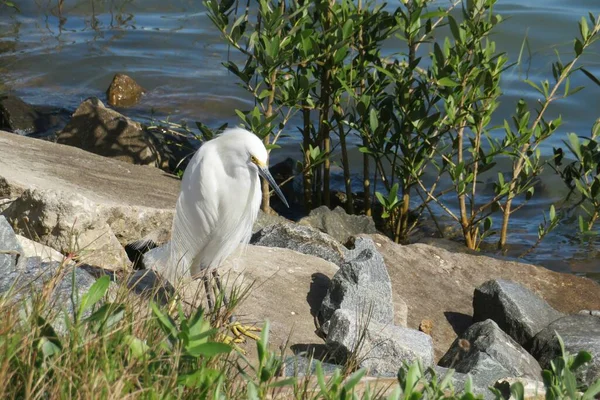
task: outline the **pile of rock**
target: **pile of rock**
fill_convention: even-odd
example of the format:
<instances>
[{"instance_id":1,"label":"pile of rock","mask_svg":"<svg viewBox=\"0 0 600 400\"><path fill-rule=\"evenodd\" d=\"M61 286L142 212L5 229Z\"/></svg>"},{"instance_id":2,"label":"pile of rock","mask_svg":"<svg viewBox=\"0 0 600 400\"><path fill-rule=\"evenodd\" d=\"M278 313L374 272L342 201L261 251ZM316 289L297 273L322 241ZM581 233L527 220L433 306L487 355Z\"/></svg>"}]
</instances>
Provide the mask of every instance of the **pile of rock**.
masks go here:
<instances>
[{"instance_id":1,"label":"pile of rock","mask_svg":"<svg viewBox=\"0 0 600 400\"><path fill-rule=\"evenodd\" d=\"M580 372L577 379L588 384L600 377L600 288L596 282L571 275L561 274L530 265L475 255L454 253L428 244L398 245L373 232L373 224L363 217L348 216L340 210L328 211L321 208L300 225L273 216L261 215L251 244L243 255L230 257L221 270L228 287L252 283L252 290L237 311L241 322L261 324L266 318L271 321L271 346L276 349L287 341L296 355L292 364L310 366L309 355L334 363L348 363L368 369L371 375L393 376L404 363L417 360L443 374L447 368L456 369L457 388L469 373L482 393L488 385L517 378L539 387L540 373L559 352L557 332L570 352L585 350L592 353L595 360ZM123 248L129 243L160 231L164 241L168 236L179 182L159 170L108 159L70 147L0 132L0 222L0 292L14 287L18 296L54 275L63 256L97 268L129 271L132 267ZM70 277L59 281L55 301L60 304L73 289L83 294L96 279L85 269L69 264L76 277L74 289ZM199 294L190 286L190 296Z\"/></svg>"}]
</instances>

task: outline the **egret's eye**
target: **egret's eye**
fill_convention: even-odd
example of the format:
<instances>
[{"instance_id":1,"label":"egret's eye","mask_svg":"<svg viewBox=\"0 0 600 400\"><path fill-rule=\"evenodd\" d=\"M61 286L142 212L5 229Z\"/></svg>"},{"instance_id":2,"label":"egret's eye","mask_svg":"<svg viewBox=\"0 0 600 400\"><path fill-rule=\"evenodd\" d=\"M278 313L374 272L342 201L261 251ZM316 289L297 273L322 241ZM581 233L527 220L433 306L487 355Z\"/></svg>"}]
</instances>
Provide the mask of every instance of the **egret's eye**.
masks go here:
<instances>
[{"instance_id":1,"label":"egret's eye","mask_svg":"<svg viewBox=\"0 0 600 400\"><path fill-rule=\"evenodd\" d=\"M257 164L258 166L259 162L258 160L255 156L251 155L251 159L252 163Z\"/></svg>"}]
</instances>

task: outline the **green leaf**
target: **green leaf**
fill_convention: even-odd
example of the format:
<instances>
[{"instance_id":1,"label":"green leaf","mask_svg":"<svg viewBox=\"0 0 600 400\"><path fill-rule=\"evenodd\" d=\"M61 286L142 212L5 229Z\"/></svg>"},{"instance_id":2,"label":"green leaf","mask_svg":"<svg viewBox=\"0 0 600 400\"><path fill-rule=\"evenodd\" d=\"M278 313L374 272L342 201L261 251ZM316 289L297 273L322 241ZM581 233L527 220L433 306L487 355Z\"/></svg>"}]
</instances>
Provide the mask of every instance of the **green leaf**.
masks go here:
<instances>
[{"instance_id":1,"label":"green leaf","mask_svg":"<svg viewBox=\"0 0 600 400\"><path fill-rule=\"evenodd\" d=\"M583 395L582 400L591 400L595 398L598 393L600 393L600 379L590 385L586 391Z\"/></svg>"},{"instance_id":2,"label":"green leaf","mask_svg":"<svg viewBox=\"0 0 600 400\"><path fill-rule=\"evenodd\" d=\"M450 87L455 87L459 86L459 84L453 81L451 78L447 77L444 77L436 81L439 86Z\"/></svg>"},{"instance_id":3,"label":"green leaf","mask_svg":"<svg viewBox=\"0 0 600 400\"><path fill-rule=\"evenodd\" d=\"M274 382L269 385L269 387L274 388L289 386L293 386L296 382L298 380L294 377L290 377L290 378L285 379Z\"/></svg>"},{"instance_id":4,"label":"green leaf","mask_svg":"<svg viewBox=\"0 0 600 400\"><path fill-rule=\"evenodd\" d=\"M525 391L522 382L515 382L515 383L511 385L510 390L512 395L514 399L524 399L524 393Z\"/></svg>"},{"instance_id":5,"label":"green leaf","mask_svg":"<svg viewBox=\"0 0 600 400\"><path fill-rule=\"evenodd\" d=\"M110 279L108 275L105 275L98 279L90 288L86 294L82 296L80 304L78 310L78 317L80 317L86 310L90 308L95 304L101 299L103 298L107 291L110 284Z\"/></svg>"},{"instance_id":6,"label":"green leaf","mask_svg":"<svg viewBox=\"0 0 600 400\"><path fill-rule=\"evenodd\" d=\"M163 332L169 336L173 341L177 336L177 329L169 317L161 312L159 308L155 302L151 301L150 303L152 311L154 315L159 321L159 325L163 330Z\"/></svg>"},{"instance_id":7,"label":"green leaf","mask_svg":"<svg viewBox=\"0 0 600 400\"><path fill-rule=\"evenodd\" d=\"M580 70L593 82L597 85L600 86L600 80L595 76L587 70L585 68L581 67Z\"/></svg>"},{"instance_id":8,"label":"green leaf","mask_svg":"<svg viewBox=\"0 0 600 400\"><path fill-rule=\"evenodd\" d=\"M126 335L124 339L125 343L128 344L132 355L136 358L140 359L144 357L149 350L149 346L145 342L138 338L132 335Z\"/></svg>"},{"instance_id":9,"label":"green leaf","mask_svg":"<svg viewBox=\"0 0 600 400\"><path fill-rule=\"evenodd\" d=\"M573 361L573 362L570 367L573 372L585 364L591 361L592 357L590 353L585 351L580 351L577 355Z\"/></svg>"},{"instance_id":10,"label":"green leaf","mask_svg":"<svg viewBox=\"0 0 600 400\"><path fill-rule=\"evenodd\" d=\"M344 385L344 387L347 391L351 391L354 386L359 383L359 382L365 375L367 371L364 369L360 369L349 377Z\"/></svg>"},{"instance_id":11,"label":"green leaf","mask_svg":"<svg viewBox=\"0 0 600 400\"><path fill-rule=\"evenodd\" d=\"M209 342L207 343L203 343L186 349L186 352L190 355L194 357L198 357L202 356L207 357L212 357L216 355L221 354L228 353L232 351L232 347L224 343L216 342Z\"/></svg>"}]
</instances>

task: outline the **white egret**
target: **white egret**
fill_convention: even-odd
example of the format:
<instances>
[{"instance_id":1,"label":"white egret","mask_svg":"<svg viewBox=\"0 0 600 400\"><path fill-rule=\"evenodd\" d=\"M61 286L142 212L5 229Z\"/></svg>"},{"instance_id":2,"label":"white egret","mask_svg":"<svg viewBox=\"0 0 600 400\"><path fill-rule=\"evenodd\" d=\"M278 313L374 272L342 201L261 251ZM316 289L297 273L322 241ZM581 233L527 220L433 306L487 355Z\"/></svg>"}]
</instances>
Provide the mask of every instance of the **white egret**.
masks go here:
<instances>
[{"instance_id":1,"label":"white egret","mask_svg":"<svg viewBox=\"0 0 600 400\"><path fill-rule=\"evenodd\" d=\"M195 154L185 170L173 220L171 240L168 251L168 262L157 271L174 285L183 278L204 279L210 308L212 308L209 286L210 272L214 275L218 290L223 290L216 270L221 264L240 244L245 245L250 241L253 225L256 220L261 202L261 185L259 177L266 179L284 203L289 207L287 201L268 170L268 153L263 143L256 135L242 128L226 129L221 135L205 143Z\"/></svg>"}]
</instances>

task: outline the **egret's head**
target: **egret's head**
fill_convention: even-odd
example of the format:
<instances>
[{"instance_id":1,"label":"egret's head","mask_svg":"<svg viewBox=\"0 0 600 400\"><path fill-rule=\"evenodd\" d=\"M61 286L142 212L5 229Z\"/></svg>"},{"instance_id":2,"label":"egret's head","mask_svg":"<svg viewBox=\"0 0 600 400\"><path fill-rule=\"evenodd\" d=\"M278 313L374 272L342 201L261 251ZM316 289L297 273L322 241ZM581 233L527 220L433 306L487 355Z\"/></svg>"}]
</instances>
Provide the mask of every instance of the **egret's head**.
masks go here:
<instances>
[{"instance_id":1,"label":"egret's head","mask_svg":"<svg viewBox=\"0 0 600 400\"><path fill-rule=\"evenodd\" d=\"M269 171L268 166L268 153L262 141L254 134L242 128L233 128L225 131L222 136L230 140L231 148L235 148L235 152L239 155L241 149L243 158L250 169L254 170L268 182L285 205L289 207L288 203Z\"/></svg>"},{"instance_id":2,"label":"egret's head","mask_svg":"<svg viewBox=\"0 0 600 400\"><path fill-rule=\"evenodd\" d=\"M278 196L287 207L290 207L279 187L270 173L268 167L268 154L264 146L261 141L261 149L255 149L258 150L254 153L250 152L249 155L249 162L252 168L256 168L258 174L268 181L268 182Z\"/></svg>"}]
</instances>

